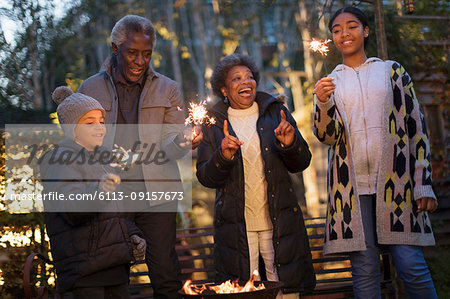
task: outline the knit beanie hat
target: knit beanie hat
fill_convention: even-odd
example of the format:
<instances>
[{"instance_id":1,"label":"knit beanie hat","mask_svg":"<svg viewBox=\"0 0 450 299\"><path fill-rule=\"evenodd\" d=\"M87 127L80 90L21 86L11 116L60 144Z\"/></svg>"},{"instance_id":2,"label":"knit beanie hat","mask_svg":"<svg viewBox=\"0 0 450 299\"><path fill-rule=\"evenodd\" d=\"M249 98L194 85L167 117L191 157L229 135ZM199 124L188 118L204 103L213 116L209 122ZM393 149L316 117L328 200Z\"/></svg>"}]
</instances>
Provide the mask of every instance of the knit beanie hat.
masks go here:
<instances>
[{"instance_id":1,"label":"knit beanie hat","mask_svg":"<svg viewBox=\"0 0 450 299\"><path fill-rule=\"evenodd\" d=\"M60 86L55 89L52 95L53 100L58 104L57 110L57 114L60 124L76 124L81 117L86 113L92 110L100 110L104 117L105 111L99 102L93 98L89 96L79 93L74 93L72 90L65 86Z\"/></svg>"},{"instance_id":2,"label":"knit beanie hat","mask_svg":"<svg viewBox=\"0 0 450 299\"><path fill-rule=\"evenodd\" d=\"M104 118L105 114L105 111L99 102L93 98L89 96L79 93L75 93L69 88L65 86L60 86L55 89L52 95L52 100L58 104L57 110L57 114L59 122L62 126L63 130L68 137L73 137L73 129L81 117L88 112L92 110L100 110Z\"/></svg>"}]
</instances>

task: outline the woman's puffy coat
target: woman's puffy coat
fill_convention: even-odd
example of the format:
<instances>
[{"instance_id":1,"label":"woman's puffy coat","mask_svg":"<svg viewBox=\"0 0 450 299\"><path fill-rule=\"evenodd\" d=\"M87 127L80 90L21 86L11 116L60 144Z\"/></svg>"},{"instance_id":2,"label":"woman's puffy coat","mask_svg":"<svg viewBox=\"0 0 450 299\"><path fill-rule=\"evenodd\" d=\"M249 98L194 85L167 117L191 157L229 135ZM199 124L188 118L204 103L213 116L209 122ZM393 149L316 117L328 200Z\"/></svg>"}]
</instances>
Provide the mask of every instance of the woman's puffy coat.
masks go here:
<instances>
[{"instance_id":1,"label":"woman's puffy coat","mask_svg":"<svg viewBox=\"0 0 450 299\"><path fill-rule=\"evenodd\" d=\"M310 250L302 213L298 204L289 174L301 171L308 167L311 159L311 154L307 144L298 130L294 119L283 105L281 97L276 98L266 93L258 92L256 98L259 108L259 116L257 122L257 130L260 138L261 152L264 162L269 212L273 225L273 244L275 252L275 263L279 278L284 284L283 293L306 292L315 288L315 277ZM229 105L222 100L209 111L209 115L216 118L215 125L203 127L203 140L198 150L197 171L197 177L204 186L216 189L214 225L216 280L221 281L238 278L245 281L250 277L249 253L244 214L244 174L242 158L239 150L232 161L224 158L221 152L221 142L224 137L223 128L224 119L228 121L229 134L236 136L228 120L227 111ZM273 133L281 121L280 110L284 110L288 120L295 129L295 138L293 144L283 148Z\"/></svg>"}]
</instances>

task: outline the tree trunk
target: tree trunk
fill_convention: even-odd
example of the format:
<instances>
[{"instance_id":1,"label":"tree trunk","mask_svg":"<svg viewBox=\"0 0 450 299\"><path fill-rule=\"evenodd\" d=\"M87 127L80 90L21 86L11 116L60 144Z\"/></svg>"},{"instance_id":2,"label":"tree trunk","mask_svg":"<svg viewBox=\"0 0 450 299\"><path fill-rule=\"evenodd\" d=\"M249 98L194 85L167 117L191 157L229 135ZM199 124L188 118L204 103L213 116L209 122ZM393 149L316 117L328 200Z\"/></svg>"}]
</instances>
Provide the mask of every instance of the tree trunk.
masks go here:
<instances>
[{"instance_id":1,"label":"tree trunk","mask_svg":"<svg viewBox=\"0 0 450 299\"><path fill-rule=\"evenodd\" d=\"M308 20L307 17L307 10L305 0L299 0L299 11L301 12L294 14L301 34L303 45L304 62L304 66L308 82L314 80L313 66L314 61L310 51L309 50L309 43L312 39L309 29L307 25Z\"/></svg>"},{"instance_id":2,"label":"tree trunk","mask_svg":"<svg viewBox=\"0 0 450 299\"><path fill-rule=\"evenodd\" d=\"M253 18L251 28L253 35L253 39L250 44L251 55L260 71L263 69L263 61L261 39L262 41L261 32L261 27L259 13L256 13L258 10L257 4L253 1L251 5L251 10L255 13L255 17ZM264 90L267 84L265 77L261 77L259 84Z\"/></svg>"},{"instance_id":3,"label":"tree trunk","mask_svg":"<svg viewBox=\"0 0 450 299\"><path fill-rule=\"evenodd\" d=\"M199 54L198 56L199 60L203 60L201 65L203 66L204 82L209 82L213 71L211 66L209 62L208 53L208 48L205 37L205 29L203 24L201 12L202 12L201 4L200 0L193 0L193 14L195 26L194 26L199 37L201 46L199 50ZM201 95L199 92L200 99L204 99L206 95L204 91Z\"/></svg>"},{"instance_id":4,"label":"tree trunk","mask_svg":"<svg viewBox=\"0 0 450 299\"><path fill-rule=\"evenodd\" d=\"M374 6L375 18L375 30L377 38L377 44L378 56L383 60L387 60L388 58L387 48L386 41L386 37L384 25L384 21L383 2L382 0L374 0L373 2Z\"/></svg>"},{"instance_id":5,"label":"tree trunk","mask_svg":"<svg viewBox=\"0 0 450 299\"><path fill-rule=\"evenodd\" d=\"M181 92L183 98L183 90L182 86L183 84L182 75L179 56L178 55L178 51L177 47L178 43L178 40L175 40L171 39L171 44L170 48L171 54L171 58L172 64L175 80L179 83ZM174 33L175 35L175 25L173 13L173 0L168 0L166 9L168 22L168 29L170 33Z\"/></svg>"},{"instance_id":6,"label":"tree trunk","mask_svg":"<svg viewBox=\"0 0 450 299\"><path fill-rule=\"evenodd\" d=\"M286 72L286 66L283 64L286 59L286 43L284 40L284 36L282 31L283 27L282 23L283 21L282 14L282 10L280 6L275 7L274 18L275 27L277 28L277 35L276 33L277 40L277 44L278 66L280 72ZM286 85L287 80L284 76L280 78L280 84L283 88L283 94L289 95L288 94L289 89Z\"/></svg>"},{"instance_id":7,"label":"tree trunk","mask_svg":"<svg viewBox=\"0 0 450 299\"><path fill-rule=\"evenodd\" d=\"M39 75L38 71L39 57L38 53L37 36L37 24L36 26L37 21L34 8L32 6L31 13L32 23L29 32L29 36L30 38L28 42L28 48L31 52L32 74L32 89L33 105L34 109L39 110L43 109L42 96L42 92L41 88Z\"/></svg>"}]
</instances>

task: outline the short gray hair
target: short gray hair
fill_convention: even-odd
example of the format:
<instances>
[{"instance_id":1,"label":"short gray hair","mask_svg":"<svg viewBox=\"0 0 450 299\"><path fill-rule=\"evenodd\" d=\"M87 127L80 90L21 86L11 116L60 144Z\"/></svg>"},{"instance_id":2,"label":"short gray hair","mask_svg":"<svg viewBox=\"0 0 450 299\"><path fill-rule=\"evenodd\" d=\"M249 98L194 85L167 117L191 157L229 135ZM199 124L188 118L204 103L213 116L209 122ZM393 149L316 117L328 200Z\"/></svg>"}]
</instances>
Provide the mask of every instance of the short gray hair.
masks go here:
<instances>
[{"instance_id":1,"label":"short gray hair","mask_svg":"<svg viewBox=\"0 0 450 299\"><path fill-rule=\"evenodd\" d=\"M152 48L154 48L156 41L156 34L155 29L150 20L146 18L140 16L134 15L127 15L119 20L112 29L110 38L112 43L113 43L117 46L119 46L126 42L128 37L131 32L138 33L142 33L146 35L150 36L151 40Z\"/></svg>"}]
</instances>

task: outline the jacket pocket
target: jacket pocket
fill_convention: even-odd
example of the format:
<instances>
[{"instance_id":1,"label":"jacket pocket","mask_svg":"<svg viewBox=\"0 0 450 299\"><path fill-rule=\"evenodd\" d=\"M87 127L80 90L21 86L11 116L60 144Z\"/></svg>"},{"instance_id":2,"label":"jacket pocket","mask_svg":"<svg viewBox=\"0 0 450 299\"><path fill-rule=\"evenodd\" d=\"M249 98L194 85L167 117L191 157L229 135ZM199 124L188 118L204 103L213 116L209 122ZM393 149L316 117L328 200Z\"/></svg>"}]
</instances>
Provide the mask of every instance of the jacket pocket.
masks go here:
<instances>
[{"instance_id":1,"label":"jacket pocket","mask_svg":"<svg viewBox=\"0 0 450 299\"><path fill-rule=\"evenodd\" d=\"M156 98L149 100L144 100L141 106L140 113L140 124L163 124L165 116L166 110L171 107L170 103L168 99L157 99Z\"/></svg>"},{"instance_id":2,"label":"jacket pocket","mask_svg":"<svg viewBox=\"0 0 450 299\"><path fill-rule=\"evenodd\" d=\"M154 108L160 107L169 108L172 106L168 97L160 97L146 96L143 100L141 107L141 109Z\"/></svg>"}]
</instances>

